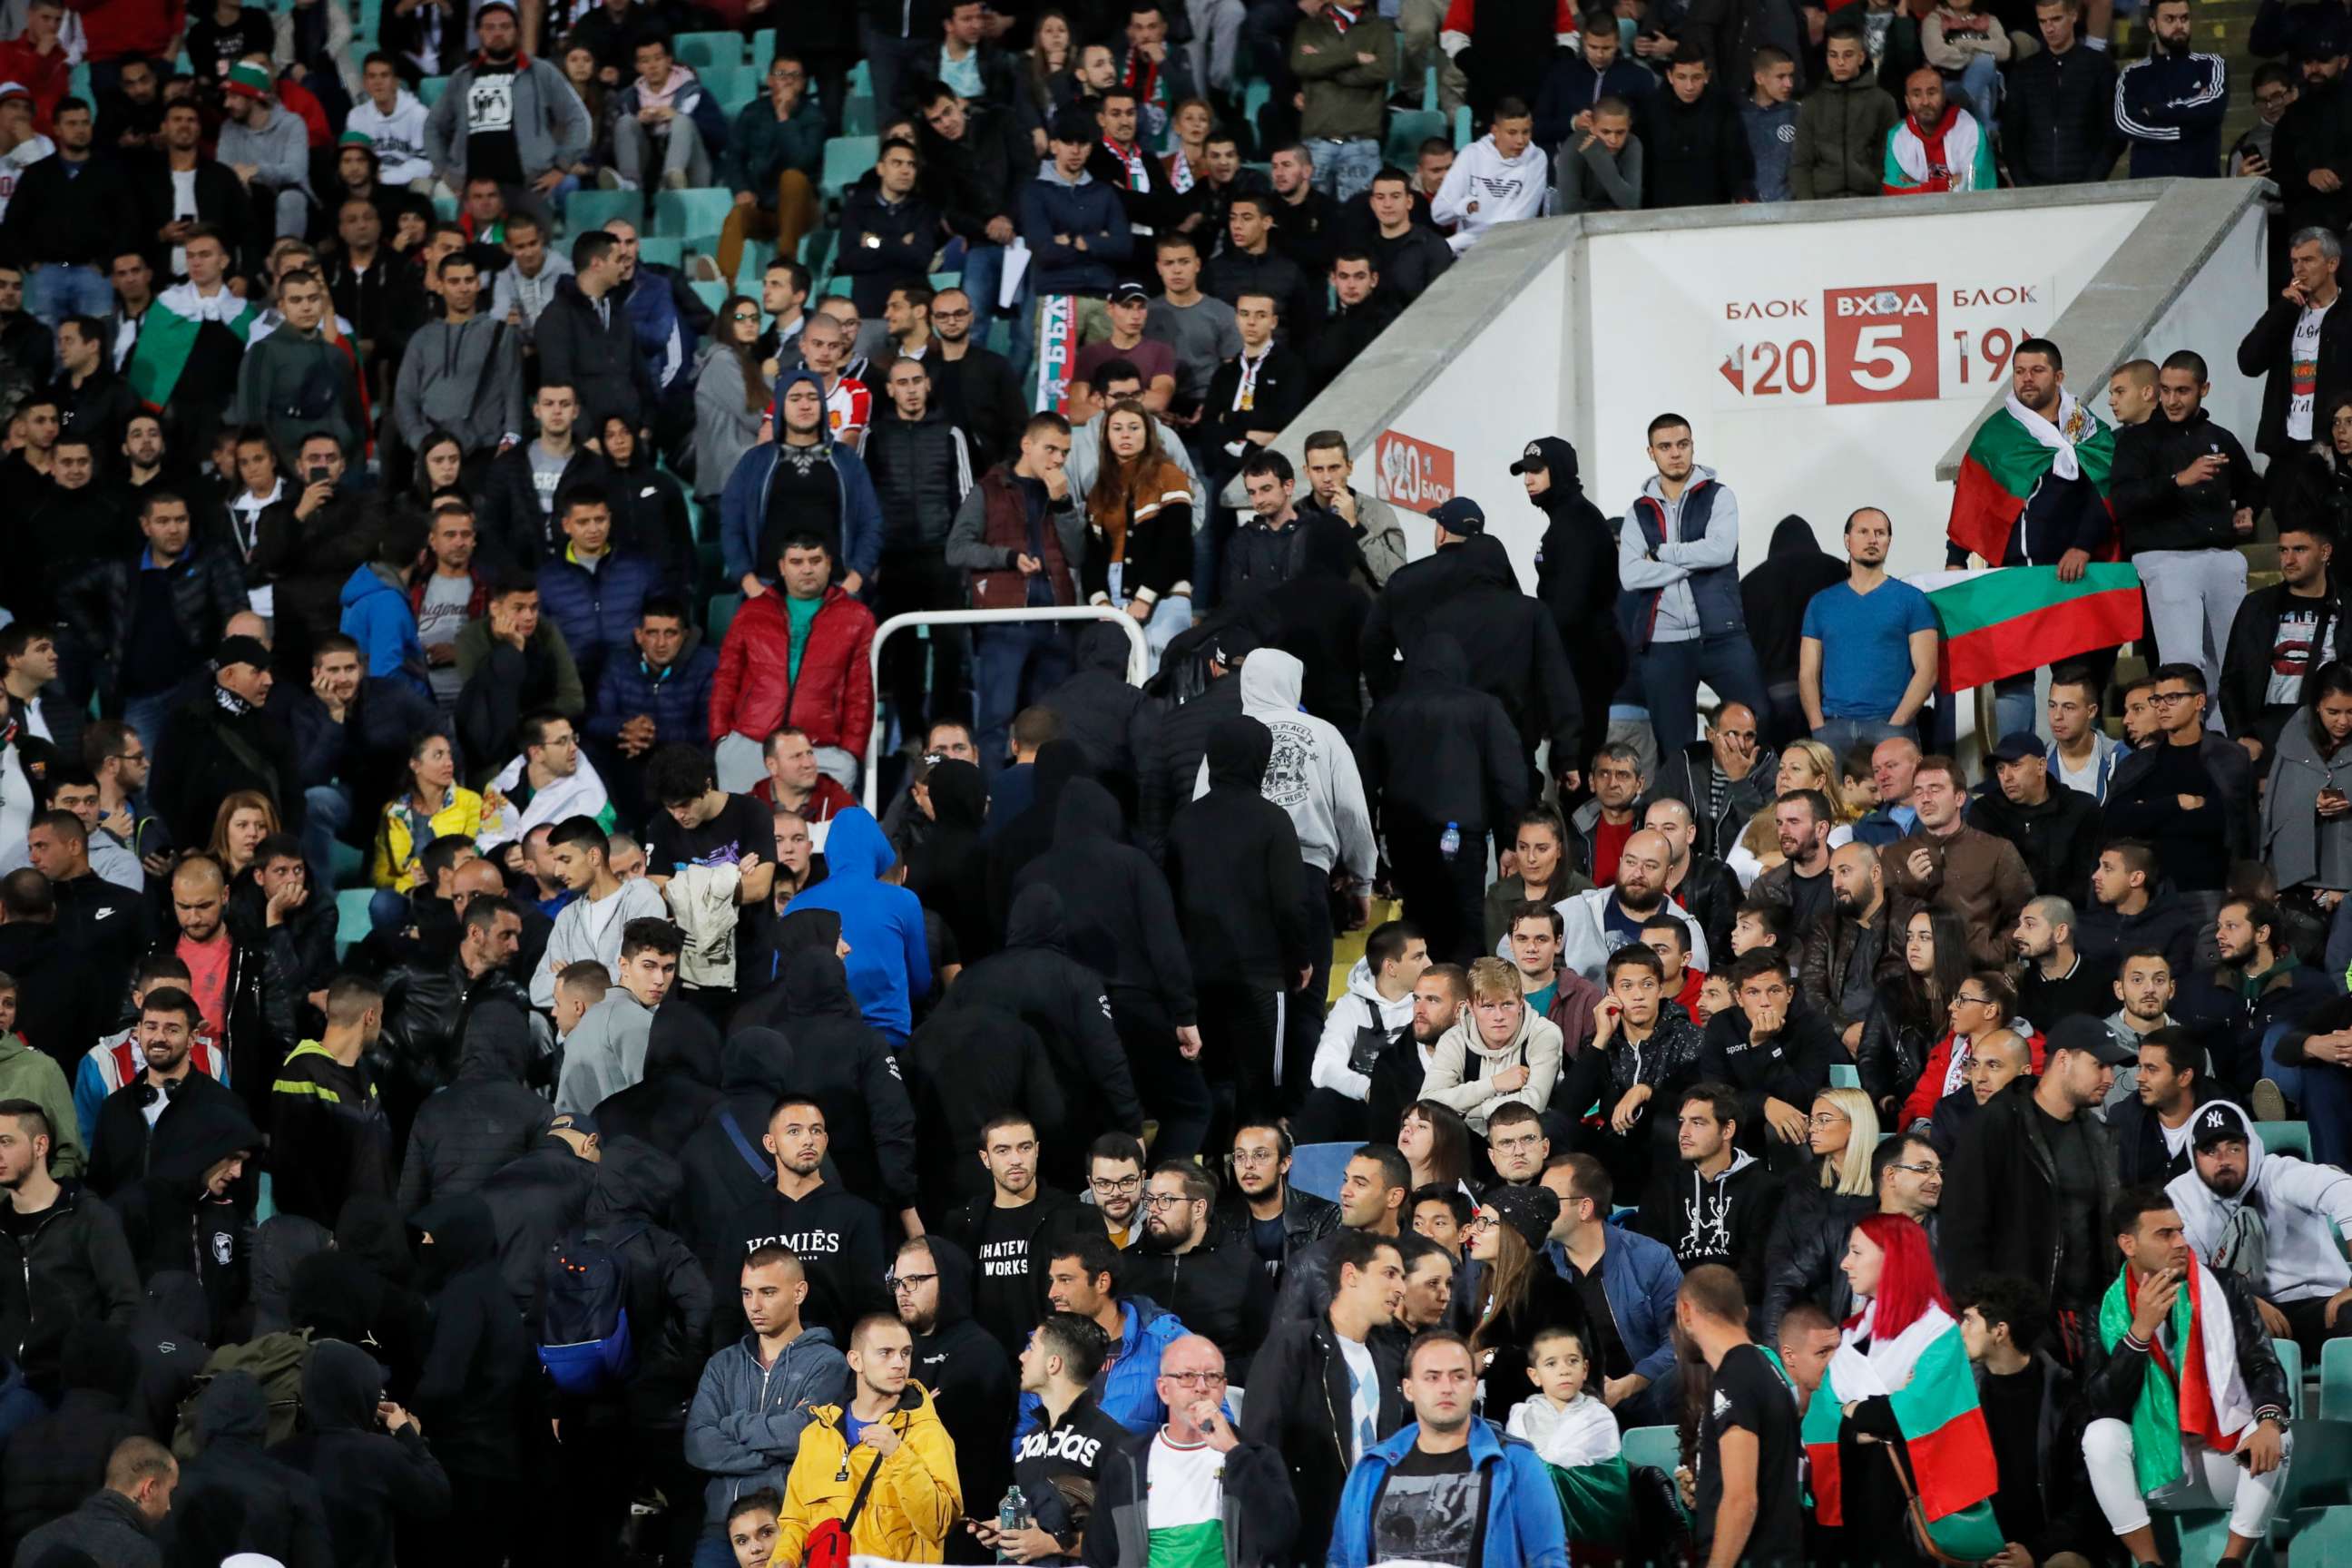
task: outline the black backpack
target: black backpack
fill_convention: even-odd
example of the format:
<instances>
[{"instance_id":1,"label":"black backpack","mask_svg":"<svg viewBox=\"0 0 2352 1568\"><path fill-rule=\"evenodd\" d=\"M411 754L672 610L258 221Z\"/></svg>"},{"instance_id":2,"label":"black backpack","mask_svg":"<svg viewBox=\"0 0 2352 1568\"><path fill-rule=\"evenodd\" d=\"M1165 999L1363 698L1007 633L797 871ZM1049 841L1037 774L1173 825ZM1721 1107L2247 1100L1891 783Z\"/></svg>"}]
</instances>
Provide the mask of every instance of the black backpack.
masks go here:
<instances>
[{"instance_id":1,"label":"black backpack","mask_svg":"<svg viewBox=\"0 0 2352 1568\"><path fill-rule=\"evenodd\" d=\"M556 1385L569 1394L593 1395L607 1392L626 1382L636 1372L637 1355L626 1307L630 1273L622 1248L646 1227L633 1224L593 1238L583 1230L572 1231L551 1247L542 1270L538 1356Z\"/></svg>"}]
</instances>

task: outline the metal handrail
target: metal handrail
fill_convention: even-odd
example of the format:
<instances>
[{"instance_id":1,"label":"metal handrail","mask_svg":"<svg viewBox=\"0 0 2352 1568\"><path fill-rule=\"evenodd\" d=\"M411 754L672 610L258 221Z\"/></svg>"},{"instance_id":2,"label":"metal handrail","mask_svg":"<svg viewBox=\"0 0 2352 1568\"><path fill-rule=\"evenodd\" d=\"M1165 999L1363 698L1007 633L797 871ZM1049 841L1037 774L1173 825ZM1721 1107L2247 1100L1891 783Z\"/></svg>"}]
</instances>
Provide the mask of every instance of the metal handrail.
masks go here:
<instances>
[{"instance_id":1,"label":"metal handrail","mask_svg":"<svg viewBox=\"0 0 2352 1568\"><path fill-rule=\"evenodd\" d=\"M1123 610L1105 605L1016 609L969 609L913 612L892 616L877 628L869 653L870 673L877 697L863 784L864 805L879 817L878 763L887 731L881 699L881 660L885 644L893 634L906 628L923 626L979 626L1028 622L1078 621L1109 621L1122 627L1130 645L1128 678L1130 684L1139 687L1148 679L1150 667L1149 647L1140 624Z\"/></svg>"}]
</instances>

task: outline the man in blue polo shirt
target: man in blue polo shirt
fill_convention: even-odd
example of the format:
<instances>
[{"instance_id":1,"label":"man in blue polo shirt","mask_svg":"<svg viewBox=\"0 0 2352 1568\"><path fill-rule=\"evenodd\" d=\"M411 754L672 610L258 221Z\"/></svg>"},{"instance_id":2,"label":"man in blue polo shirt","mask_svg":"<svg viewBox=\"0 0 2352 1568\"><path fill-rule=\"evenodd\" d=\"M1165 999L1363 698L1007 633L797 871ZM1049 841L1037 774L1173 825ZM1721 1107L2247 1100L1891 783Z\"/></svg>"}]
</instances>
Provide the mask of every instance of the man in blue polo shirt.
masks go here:
<instances>
[{"instance_id":1,"label":"man in blue polo shirt","mask_svg":"<svg viewBox=\"0 0 2352 1568\"><path fill-rule=\"evenodd\" d=\"M1917 714L1934 688L1938 657L1937 624L1925 594L1885 572L1893 528L1886 512L1865 507L1850 515L1843 531L1849 560L1849 580L1817 593L1806 607L1801 630L1799 672L1801 700L1812 734L1840 758L1853 745L1912 733Z\"/></svg>"}]
</instances>

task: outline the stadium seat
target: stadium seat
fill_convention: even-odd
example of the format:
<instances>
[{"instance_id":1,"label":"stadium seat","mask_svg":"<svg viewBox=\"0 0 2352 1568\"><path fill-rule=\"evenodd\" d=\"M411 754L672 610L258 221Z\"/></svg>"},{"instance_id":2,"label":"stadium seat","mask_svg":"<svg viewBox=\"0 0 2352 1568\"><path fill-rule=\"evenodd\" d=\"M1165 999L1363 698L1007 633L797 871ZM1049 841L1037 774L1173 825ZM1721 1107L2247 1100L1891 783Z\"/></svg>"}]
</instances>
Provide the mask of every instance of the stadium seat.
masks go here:
<instances>
[{"instance_id":1,"label":"stadium seat","mask_svg":"<svg viewBox=\"0 0 2352 1568\"><path fill-rule=\"evenodd\" d=\"M1445 118L1442 112L1433 109L1422 110L1396 110L1391 113L1385 148L1385 157L1390 163L1410 171L1417 161L1417 149L1422 142L1431 137L1444 137L1446 133Z\"/></svg>"},{"instance_id":2,"label":"stadium seat","mask_svg":"<svg viewBox=\"0 0 2352 1568\"><path fill-rule=\"evenodd\" d=\"M2299 1344L2292 1339L2274 1339L2273 1343L2283 1371L2288 1391L2290 1417L2298 1419L2305 1414L2305 1399L2303 1376L2303 1356Z\"/></svg>"},{"instance_id":3,"label":"stadium seat","mask_svg":"<svg viewBox=\"0 0 2352 1568\"><path fill-rule=\"evenodd\" d=\"M1628 1467L1647 1466L1656 1468L1671 1477L1679 1463L1679 1442L1676 1428L1669 1425L1627 1429L1622 1436L1622 1451Z\"/></svg>"},{"instance_id":4,"label":"stadium seat","mask_svg":"<svg viewBox=\"0 0 2352 1568\"><path fill-rule=\"evenodd\" d=\"M936 292L961 287L961 274L957 271L930 273L928 279L930 288Z\"/></svg>"},{"instance_id":5,"label":"stadium seat","mask_svg":"<svg viewBox=\"0 0 2352 1568\"><path fill-rule=\"evenodd\" d=\"M1453 136L1454 143L1457 151L1470 145L1473 140L1471 113L1469 108L1465 105L1457 109L1454 113Z\"/></svg>"},{"instance_id":6,"label":"stadium seat","mask_svg":"<svg viewBox=\"0 0 2352 1568\"><path fill-rule=\"evenodd\" d=\"M2331 1421L2352 1423L2352 1339L2332 1339L2325 1342L2319 1369L2320 1382L2316 1416Z\"/></svg>"},{"instance_id":7,"label":"stadium seat","mask_svg":"<svg viewBox=\"0 0 2352 1568\"><path fill-rule=\"evenodd\" d=\"M1336 1202L1347 1163L1357 1145L1348 1141L1301 1145L1295 1147L1289 1182L1296 1189Z\"/></svg>"},{"instance_id":8,"label":"stadium seat","mask_svg":"<svg viewBox=\"0 0 2352 1568\"><path fill-rule=\"evenodd\" d=\"M446 76L426 76L420 80L416 89L416 95L421 102L429 109L436 104L447 84L449 79Z\"/></svg>"},{"instance_id":9,"label":"stadium seat","mask_svg":"<svg viewBox=\"0 0 2352 1568\"><path fill-rule=\"evenodd\" d=\"M694 68L700 75L706 66L713 64L737 65L743 58L743 38L732 31L678 32L673 39L675 57L678 61Z\"/></svg>"},{"instance_id":10,"label":"stadium seat","mask_svg":"<svg viewBox=\"0 0 2352 1568\"><path fill-rule=\"evenodd\" d=\"M1847 1064L1833 1064L1830 1069L1830 1083L1832 1088L1852 1089L1859 1089L1861 1086L1858 1070L1854 1066Z\"/></svg>"},{"instance_id":11,"label":"stadium seat","mask_svg":"<svg viewBox=\"0 0 2352 1568\"><path fill-rule=\"evenodd\" d=\"M730 291L730 286L723 282L713 282L696 279L689 281L689 288L705 305L715 312L722 306Z\"/></svg>"},{"instance_id":12,"label":"stadium seat","mask_svg":"<svg viewBox=\"0 0 2352 1568\"><path fill-rule=\"evenodd\" d=\"M700 234L718 234L734 203L731 192L723 187L703 187L680 190L662 190L656 193L651 234L684 237Z\"/></svg>"},{"instance_id":13,"label":"stadium seat","mask_svg":"<svg viewBox=\"0 0 2352 1568\"><path fill-rule=\"evenodd\" d=\"M754 68L737 60L728 60L698 68L698 75L724 110L731 125L732 115L752 98L758 89L759 79Z\"/></svg>"},{"instance_id":14,"label":"stadium seat","mask_svg":"<svg viewBox=\"0 0 2352 1568\"><path fill-rule=\"evenodd\" d=\"M643 195L639 192L582 189L574 192L565 201L564 216L567 233L573 237L599 228L614 218L636 219L642 211Z\"/></svg>"},{"instance_id":15,"label":"stadium seat","mask_svg":"<svg viewBox=\"0 0 2352 1568\"><path fill-rule=\"evenodd\" d=\"M643 262L677 268L683 265L684 239L674 237L646 235L640 239L640 258Z\"/></svg>"},{"instance_id":16,"label":"stadium seat","mask_svg":"<svg viewBox=\"0 0 2352 1568\"><path fill-rule=\"evenodd\" d=\"M873 90L869 66L866 60L861 58L853 65L847 74L846 79L849 94L853 96L861 94L871 96Z\"/></svg>"},{"instance_id":17,"label":"stadium seat","mask_svg":"<svg viewBox=\"0 0 2352 1568\"><path fill-rule=\"evenodd\" d=\"M365 939L371 931L369 910L373 889L365 888L341 890L336 896L338 921L336 942L339 959L352 945Z\"/></svg>"},{"instance_id":18,"label":"stadium seat","mask_svg":"<svg viewBox=\"0 0 2352 1568\"><path fill-rule=\"evenodd\" d=\"M775 28L762 28L753 36L751 56L751 63L760 76L764 77L773 58L775 51Z\"/></svg>"},{"instance_id":19,"label":"stadium seat","mask_svg":"<svg viewBox=\"0 0 2352 1568\"><path fill-rule=\"evenodd\" d=\"M2304 1121L2258 1121L2254 1125L2268 1152L2292 1155L2305 1162L2311 1160L2311 1144L2308 1122Z\"/></svg>"},{"instance_id":20,"label":"stadium seat","mask_svg":"<svg viewBox=\"0 0 2352 1568\"><path fill-rule=\"evenodd\" d=\"M742 604L743 596L740 592L715 595L709 599L706 612L706 642L714 647L722 643L734 615Z\"/></svg>"},{"instance_id":21,"label":"stadium seat","mask_svg":"<svg viewBox=\"0 0 2352 1568\"><path fill-rule=\"evenodd\" d=\"M845 134L826 142L820 184L821 195L829 197L838 196L875 166L878 153L878 140L873 136L853 136Z\"/></svg>"},{"instance_id":22,"label":"stadium seat","mask_svg":"<svg viewBox=\"0 0 2352 1568\"><path fill-rule=\"evenodd\" d=\"M875 135L879 132L878 116L876 101L872 97L860 95L845 98L843 108L843 132L849 135Z\"/></svg>"}]
</instances>

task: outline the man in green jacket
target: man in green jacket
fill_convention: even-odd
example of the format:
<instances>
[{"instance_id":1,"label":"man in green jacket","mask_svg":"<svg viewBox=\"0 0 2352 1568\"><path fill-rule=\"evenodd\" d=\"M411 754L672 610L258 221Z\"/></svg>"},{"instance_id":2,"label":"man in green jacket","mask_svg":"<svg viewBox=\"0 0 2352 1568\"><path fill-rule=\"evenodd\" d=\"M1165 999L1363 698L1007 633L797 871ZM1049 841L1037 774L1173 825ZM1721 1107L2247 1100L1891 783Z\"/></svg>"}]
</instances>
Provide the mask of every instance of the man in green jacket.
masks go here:
<instances>
[{"instance_id":1,"label":"man in green jacket","mask_svg":"<svg viewBox=\"0 0 2352 1568\"><path fill-rule=\"evenodd\" d=\"M1885 138L1901 117L1897 106L1869 68L1867 47L1859 24L1832 26L1826 41L1827 79L1816 86L1800 104L1790 174L1791 195L1800 201L1880 195Z\"/></svg>"},{"instance_id":2,"label":"man in green jacket","mask_svg":"<svg viewBox=\"0 0 2352 1568\"><path fill-rule=\"evenodd\" d=\"M298 452L304 437L314 433L332 434L343 454L346 467L355 467L365 459L361 437L365 425L355 346L329 337L322 329L328 308L327 290L318 272L303 269L288 272L278 279L278 306L284 319L278 328L247 346L239 373L236 401L238 422L265 426L281 452Z\"/></svg>"},{"instance_id":3,"label":"man in green jacket","mask_svg":"<svg viewBox=\"0 0 2352 1568\"><path fill-rule=\"evenodd\" d=\"M0 972L0 1100L30 1100L37 1103L49 1121L52 1138L48 1167L54 1179L79 1179L87 1164L71 1098L62 1069L48 1055L29 1046L14 1029L17 1001L16 980Z\"/></svg>"}]
</instances>

